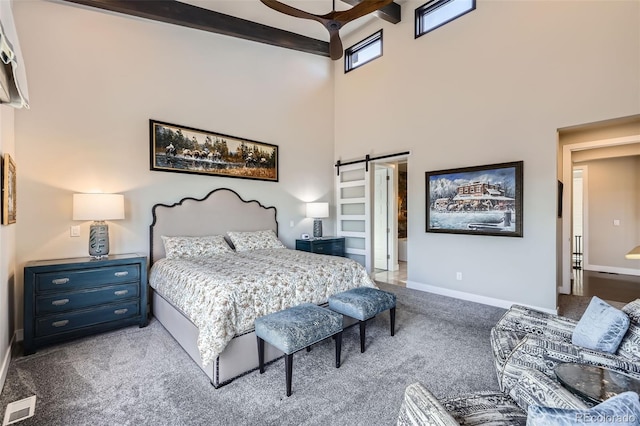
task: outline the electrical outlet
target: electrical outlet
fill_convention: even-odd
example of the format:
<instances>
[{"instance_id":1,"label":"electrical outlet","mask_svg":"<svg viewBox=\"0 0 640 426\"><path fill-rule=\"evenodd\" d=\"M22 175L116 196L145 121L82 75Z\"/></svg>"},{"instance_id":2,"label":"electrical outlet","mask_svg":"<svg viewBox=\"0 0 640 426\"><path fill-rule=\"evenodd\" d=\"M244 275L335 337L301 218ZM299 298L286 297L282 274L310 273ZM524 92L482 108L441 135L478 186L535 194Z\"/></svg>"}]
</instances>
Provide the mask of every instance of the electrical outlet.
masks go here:
<instances>
[{"instance_id":1,"label":"electrical outlet","mask_svg":"<svg viewBox=\"0 0 640 426\"><path fill-rule=\"evenodd\" d=\"M70 236L73 237L80 237L80 227L79 225L77 226L71 226L70 229Z\"/></svg>"},{"instance_id":2,"label":"electrical outlet","mask_svg":"<svg viewBox=\"0 0 640 426\"><path fill-rule=\"evenodd\" d=\"M618 219L614 219L613 221L613 225L616 226L620 226L620 220Z\"/></svg>"},{"instance_id":3,"label":"electrical outlet","mask_svg":"<svg viewBox=\"0 0 640 426\"><path fill-rule=\"evenodd\" d=\"M292 229L295 225L294 226L294 222L292 219L290 222L290 226Z\"/></svg>"},{"instance_id":4,"label":"electrical outlet","mask_svg":"<svg viewBox=\"0 0 640 426\"><path fill-rule=\"evenodd\" d=\"M456 272L456 280L462 280L462 272Z\"/></svg>"}]
</instances>

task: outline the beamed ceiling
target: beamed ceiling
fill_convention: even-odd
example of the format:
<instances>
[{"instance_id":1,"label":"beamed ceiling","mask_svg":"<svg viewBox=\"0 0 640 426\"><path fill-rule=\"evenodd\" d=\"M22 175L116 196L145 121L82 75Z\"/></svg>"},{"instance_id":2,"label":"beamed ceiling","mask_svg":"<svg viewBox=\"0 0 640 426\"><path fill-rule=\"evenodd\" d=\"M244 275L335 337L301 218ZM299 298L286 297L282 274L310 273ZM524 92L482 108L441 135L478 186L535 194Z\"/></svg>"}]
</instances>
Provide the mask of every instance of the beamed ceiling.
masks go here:
<instances>
[{"instance_id":1,"label":"beamed ceiling","mask_svg":"<svg viewBox=\"0 0 640 426\"><path fill-rule=\"evenodd\" d=\"M63 1L142 18L168 23L291 49L313 54L329 57L328 33L319 23L306 19L301 19L281 14L263 5L259 0L241 1L227 1L193 0L186 2L171 0L147 0L143 1L121 0L63 0ZM344 35L373 19L381 19L394 24L400 22L401 8L398 0L369 15L347 24L340 33ZM285 3L311 13L329 13L332 8L332 0L312 1L285 1ZM343 0L335 5L337 10L344 10L366 0Z\"/></svg>"}]
</instances>

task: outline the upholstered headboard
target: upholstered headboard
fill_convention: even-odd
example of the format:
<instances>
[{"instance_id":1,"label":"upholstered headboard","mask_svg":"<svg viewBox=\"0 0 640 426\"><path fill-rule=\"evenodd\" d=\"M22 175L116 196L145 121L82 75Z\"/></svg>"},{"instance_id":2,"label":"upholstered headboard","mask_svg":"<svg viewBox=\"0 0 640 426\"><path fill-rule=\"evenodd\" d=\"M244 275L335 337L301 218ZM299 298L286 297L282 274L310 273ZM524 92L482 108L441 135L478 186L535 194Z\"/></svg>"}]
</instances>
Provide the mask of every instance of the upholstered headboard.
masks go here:
<instances>
[{"instance_id":1,"label":"upholstered headboard","mask_svg":"<svg viewBox=\"0 0 640 426\"><path fill-rule=\"evenodd\" d=\"M275 207L266 207L256 200L246 201L234 191L223 187L212 191L201 199L187 197L172 205L162 204L155 204L152 209L153 221L150 227L150 264L165 257L165 253L161 235L172 236L193 236L224 235L229 231L254 231L271 229L278 234L278 224L276 218L277 212Z\"/></svg>"}]
</instances>

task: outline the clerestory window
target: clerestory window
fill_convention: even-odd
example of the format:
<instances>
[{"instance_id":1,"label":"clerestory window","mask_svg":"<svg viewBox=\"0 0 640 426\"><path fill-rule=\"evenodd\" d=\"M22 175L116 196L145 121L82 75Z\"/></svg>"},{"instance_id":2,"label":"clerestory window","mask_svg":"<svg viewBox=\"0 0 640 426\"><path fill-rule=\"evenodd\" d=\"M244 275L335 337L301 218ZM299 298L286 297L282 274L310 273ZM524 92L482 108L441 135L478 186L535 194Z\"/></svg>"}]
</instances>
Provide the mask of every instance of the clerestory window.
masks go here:
<instances>
[{"instance_id":1,"label":"clerestory window","mask_svg":"<svg viewBox=\"0 0 640 426\"><path fill-rule=\"evenodd\" d=\"M415 10L415 38L419 37L475 9L476 7L476 0L431 0Z\"/></svg>"},{"instance_id":2,"label":"clerestory window","mask_svg":"<svg viewBox=\"0 0 640 426\"><path fill-rule=\"evenodd\" d=\"M345 50L345 73L363 65L377 58L382 56L382 30L381 30Z\"/></svg>"}]
</instances>

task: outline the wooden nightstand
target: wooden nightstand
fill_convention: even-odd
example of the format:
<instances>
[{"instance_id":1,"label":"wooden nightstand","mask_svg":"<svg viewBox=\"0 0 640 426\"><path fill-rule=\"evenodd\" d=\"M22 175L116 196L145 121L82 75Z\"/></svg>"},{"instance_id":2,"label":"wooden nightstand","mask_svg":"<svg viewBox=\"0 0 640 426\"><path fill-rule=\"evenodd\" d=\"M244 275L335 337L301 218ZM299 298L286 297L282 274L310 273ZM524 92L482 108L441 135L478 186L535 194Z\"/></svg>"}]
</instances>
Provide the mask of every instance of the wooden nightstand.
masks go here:
<instances>
[{"instance_id":1,"label":"wooden nightstand","mask_svg":"<svg viewBox=\"0 0 640 426\"><path fill-rule=\"evenodd\" d=\"M111 255L106 259L97 260L87 257L27 262L24 269L24 355L33 354L39 347L122 327L137 324L141 327L148 325L147 310L147 258L138 254L127 254L123 255Z\"/></svg>"},{"instance_id":2,"label":"wooden nightstand","mask_svg":"<svg viewBox=\"0 0 640 426\"><path fill-rule=\"evenodd\" d=\"M306 240L298 239L296 241L296 250L306 251L314 253L331 255L345 257L345 237L322 237L320 238L314 238Z\"/></svg>"}]
</instances>

